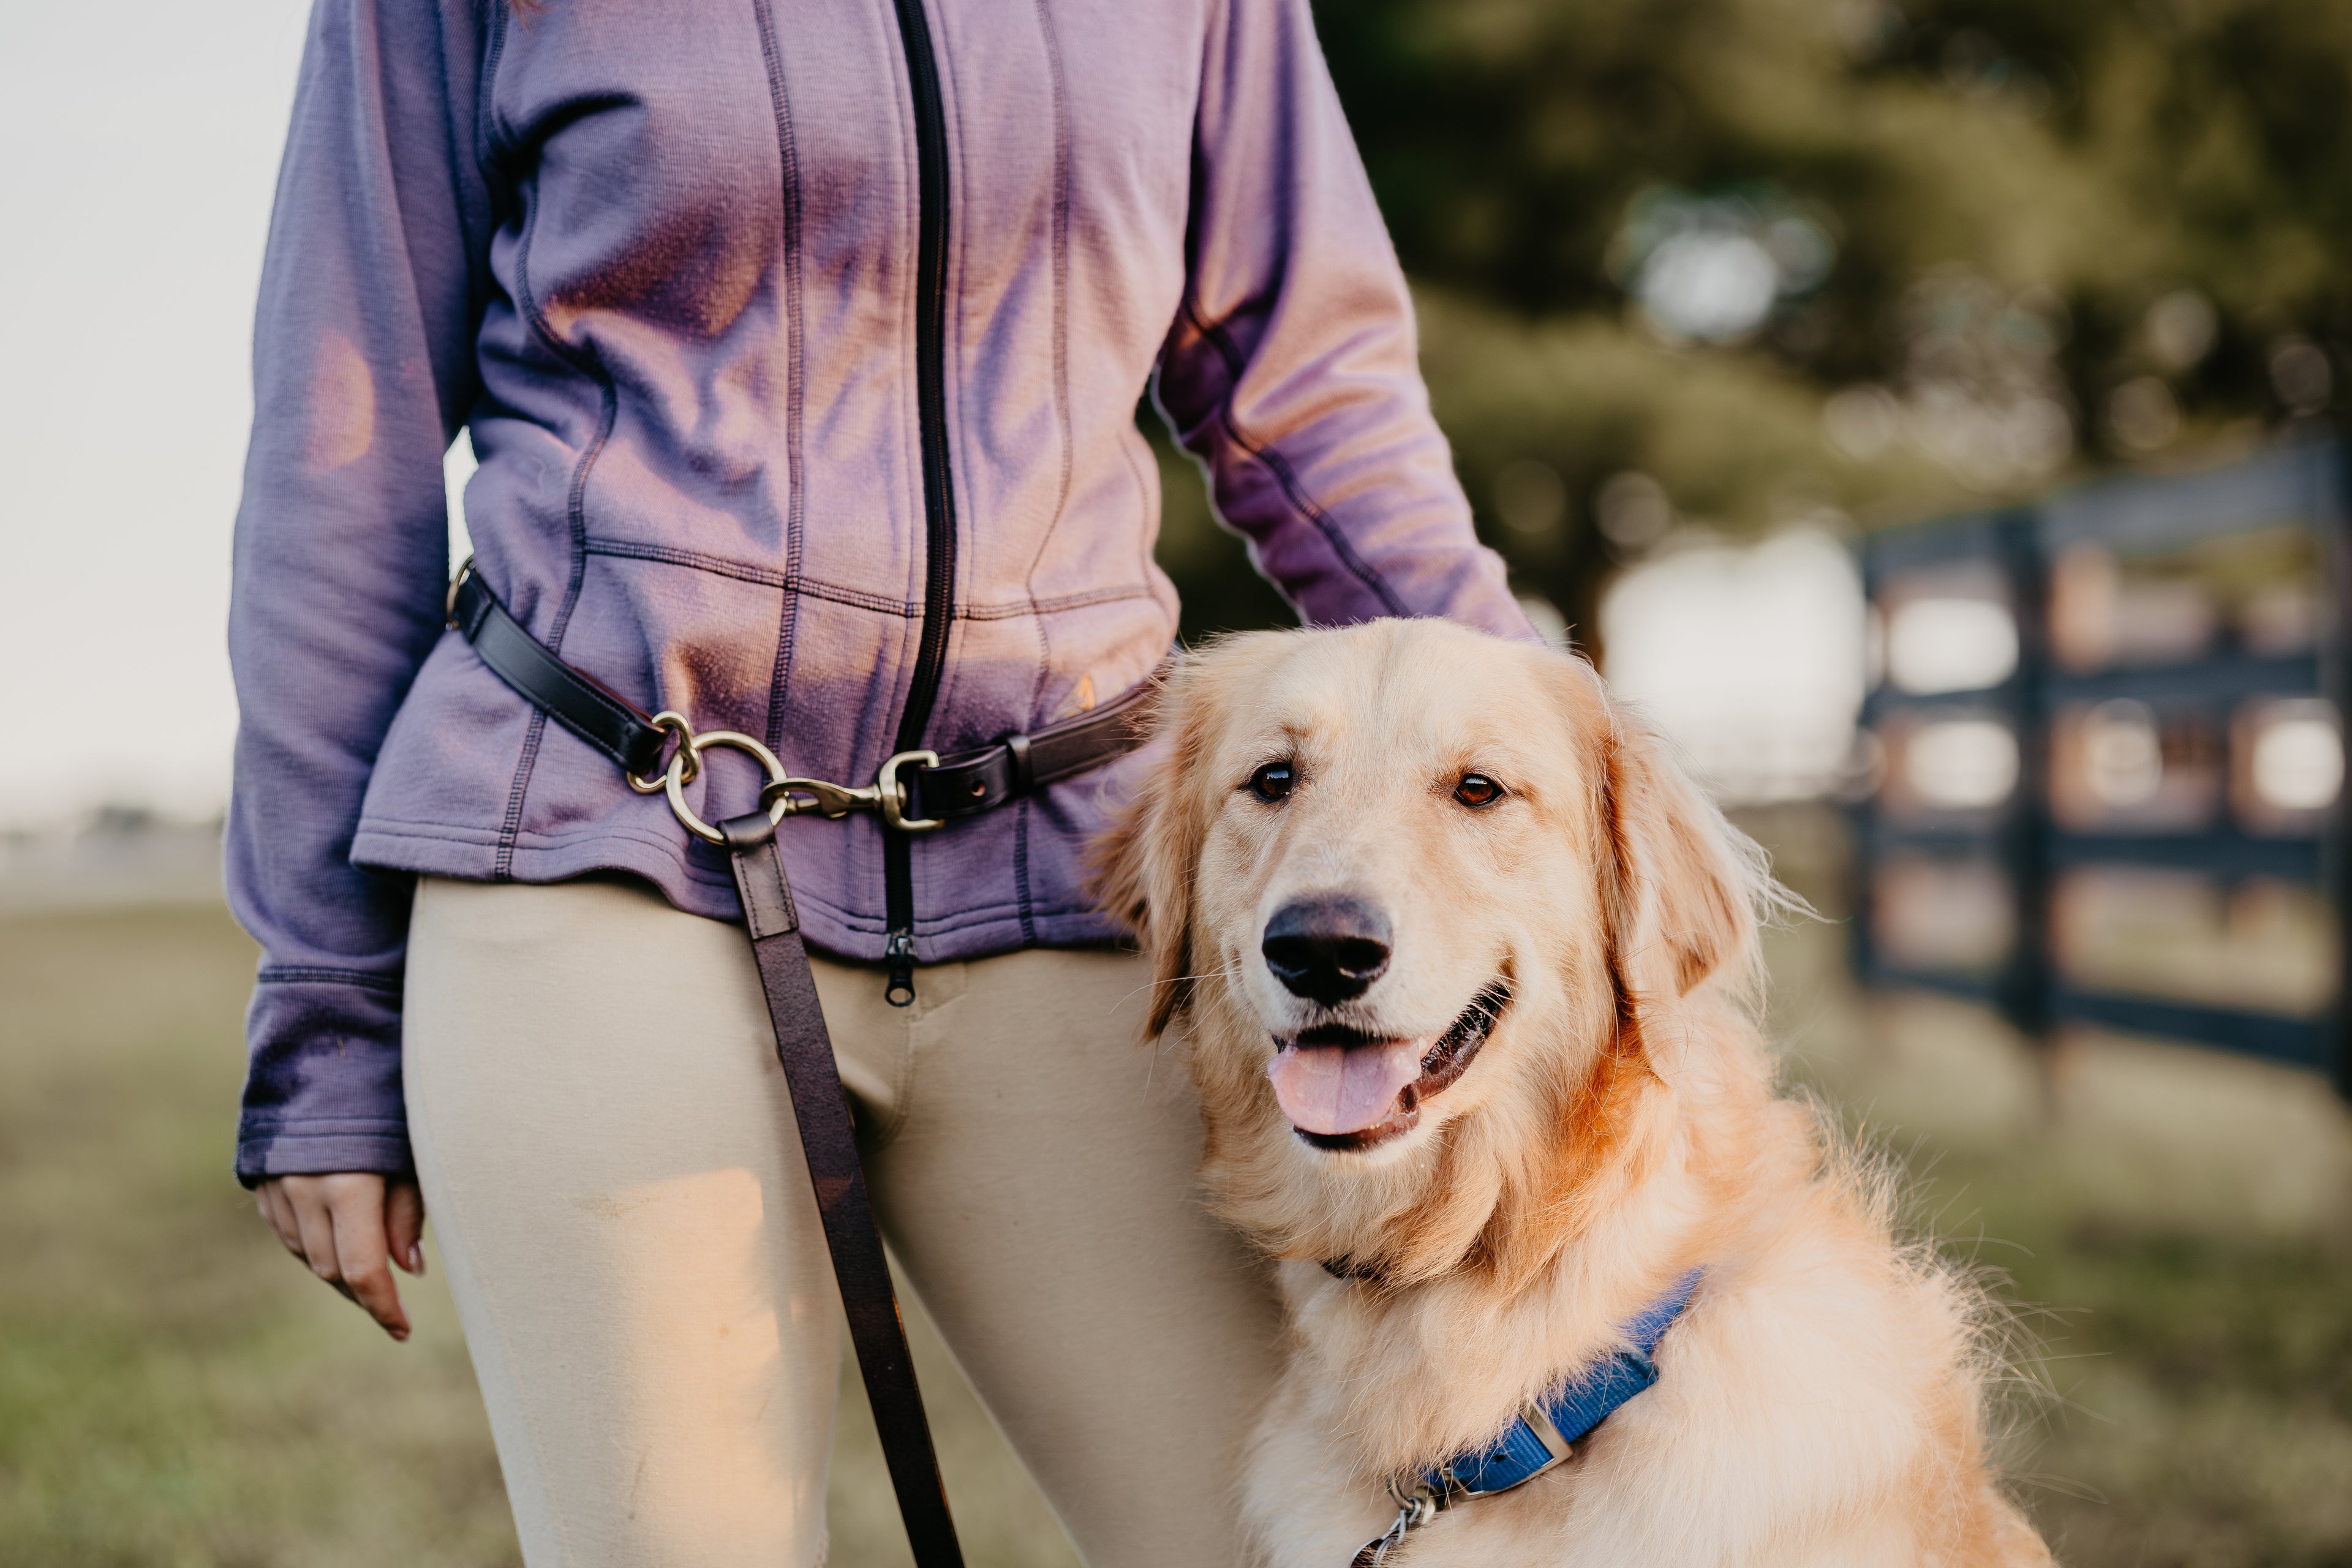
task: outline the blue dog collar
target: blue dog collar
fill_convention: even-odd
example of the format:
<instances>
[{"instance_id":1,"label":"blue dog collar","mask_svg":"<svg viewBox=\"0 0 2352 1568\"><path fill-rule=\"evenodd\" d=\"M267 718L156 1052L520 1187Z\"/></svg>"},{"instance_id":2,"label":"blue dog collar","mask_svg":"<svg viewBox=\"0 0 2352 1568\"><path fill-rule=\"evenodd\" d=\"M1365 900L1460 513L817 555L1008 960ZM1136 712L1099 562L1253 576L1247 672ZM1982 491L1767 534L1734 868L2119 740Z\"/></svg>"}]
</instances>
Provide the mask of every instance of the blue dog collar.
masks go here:
<instances>
[{"instance_id":1,"label":"blue dog collar","mask_svg":"<svg viewBox=\"0 0 2352 1568\"><path fill-rule=\"evenodd\" d=\"M1681 1276L1667 1292L1620 1328L1622 1344L1601 1357L1545 1398L1530 1403L1494 1445L1458 1455L1419 1475L1393 1479L1389 1487L1402 1511L1389 1531L1360 1550L1350 1568L1377 1568L1403 1536L1454 1503L1507 1491L1558 1466L1570 1457L1572 1445L1659 1378L1653 1354L1664 1333L1687 1308L1705 1269L1696 1268Z\"/></svg>"}]
</instances>

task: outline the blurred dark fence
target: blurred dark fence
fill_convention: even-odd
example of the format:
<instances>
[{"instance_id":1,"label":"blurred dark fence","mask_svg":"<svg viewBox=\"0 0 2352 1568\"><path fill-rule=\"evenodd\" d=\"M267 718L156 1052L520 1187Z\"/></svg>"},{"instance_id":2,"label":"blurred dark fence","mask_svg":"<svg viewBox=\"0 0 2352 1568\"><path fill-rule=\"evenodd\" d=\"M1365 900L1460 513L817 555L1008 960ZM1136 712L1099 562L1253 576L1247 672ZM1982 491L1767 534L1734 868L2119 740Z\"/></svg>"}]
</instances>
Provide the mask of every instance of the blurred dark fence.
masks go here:
<instances>
[{"instance_id":1,"label":"blurred dark fence","mask_svg":"<svg viewBox=\"0 0 2352 1568\"><path fill-rule=\"evenodd\" d=\"M2351 657L2342 611L2352 573L2344 446L2308 439L2222 468L2095 482L2018 508L1941 519L1873 534L1861 549L1877 668L1863 718L1874 755L1874 786L1858 809L1855 968L1866 984L1927 987L1987 1003L2032 1037L2070 1022L2189 1041L2323 1071L2352 1095L2352 1021L2344 994L2348 906L2342 722Z\"/></svg>"}]
</instances>

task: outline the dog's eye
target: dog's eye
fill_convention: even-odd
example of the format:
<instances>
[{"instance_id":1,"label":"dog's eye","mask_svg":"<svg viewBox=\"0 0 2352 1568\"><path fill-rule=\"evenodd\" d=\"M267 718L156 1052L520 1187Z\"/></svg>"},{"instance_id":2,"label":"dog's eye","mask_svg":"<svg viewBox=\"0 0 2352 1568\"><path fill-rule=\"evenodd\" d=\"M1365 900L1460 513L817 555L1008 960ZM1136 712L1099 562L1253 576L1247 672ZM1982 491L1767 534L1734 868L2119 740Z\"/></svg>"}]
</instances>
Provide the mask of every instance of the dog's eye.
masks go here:
<instances>
[{"instance_id":1,"label":"dog's eye","mask_svg":"<svg viewBox=\"0 0 2352 1568\"><path fill-rule=\"evenodd\" d=\"M1251 774L1248 783L1249 790L1261 800L1269 803L1279 801L1290 793L1294 781L1294 767L1289 761L1264 763Z\"/></svg>"},{"instance_id":2,"label":"dog's eye","mask_svg":"<svg viewBox=\"0 0 2352 1568\"><path fill-rule=\"evenodd\" d=\"M1475 808L1484 807L1501 798L1505 792L1498 783L1486 775L1472 773L1462 776L1454 792L1454 797L1464 805Z\"/></svg>"}]
</instances>

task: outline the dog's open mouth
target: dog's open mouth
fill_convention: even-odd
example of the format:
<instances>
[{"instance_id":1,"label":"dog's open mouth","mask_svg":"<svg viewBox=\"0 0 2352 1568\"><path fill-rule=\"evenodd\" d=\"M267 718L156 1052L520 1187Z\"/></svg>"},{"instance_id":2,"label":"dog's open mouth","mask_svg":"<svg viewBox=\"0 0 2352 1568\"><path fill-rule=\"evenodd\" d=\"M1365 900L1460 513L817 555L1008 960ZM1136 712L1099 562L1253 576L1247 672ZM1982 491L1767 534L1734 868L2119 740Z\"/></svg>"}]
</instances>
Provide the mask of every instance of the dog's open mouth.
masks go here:
<instances>
[{"instance_id":1,"label":"dog's open mouth","mask_svg":"<svg viewBox=\"0 0 2352 1568\"><path fill-rule=\"evenodd\" d=\"M1342 1025L1316 1026L1280 1044L1268 1073L1277 1099L1300 1138L1317 1148L1334 1151L1365 1150L1411 1130L1418 1121L1421 1103L1458 1080L1492 1032L1512 996L1507 984L1498 979L1478 993L1460 1016L1433 1040L1381 1038Z\"/></svg>"}]
</instances>

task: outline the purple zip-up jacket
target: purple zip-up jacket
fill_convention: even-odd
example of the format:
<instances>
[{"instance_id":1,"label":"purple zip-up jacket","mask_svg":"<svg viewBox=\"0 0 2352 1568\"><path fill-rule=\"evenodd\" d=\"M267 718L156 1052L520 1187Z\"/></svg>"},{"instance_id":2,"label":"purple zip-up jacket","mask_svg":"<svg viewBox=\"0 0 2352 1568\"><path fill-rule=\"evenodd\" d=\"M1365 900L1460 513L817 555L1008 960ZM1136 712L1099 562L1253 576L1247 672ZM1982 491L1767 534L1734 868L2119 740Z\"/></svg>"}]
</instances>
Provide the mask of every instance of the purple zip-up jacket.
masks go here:
<instances>
[{"instance_id":1,"label":"purple zip-up jacket","mask_svg":"<svg viewBox=\"0 0 2352 1568\"><path fill-rule=\"evenodd\" d=\"M537 638L639 704L764 738L793 773L864 784L910 731L944 753L1043 725L1145 679L1171 640L1176 595L1155 564L1157 471L1133 416L1147 384L1261 566L1313 622L1437 614L1524 636L1497 559L1479 546L1418 377L1409 300L1300 0L561 0L518 12L492 0L317 0L277 197L256 328L256 420L236 533L230 643L242 712L226 866L233 907L261 945L238 1174L407 1170L398 1038L410 877L550 882L604 869L635 874L697 915L738 916L726 866L600 754L530 708L444 627L444 452L463 426L480 461L465 505L483 578ZM896 874L873 818L791 820L779 836L810 942L854 960L883 957L896 906L923 963L1112 935L1081 893L1081 848L1129 772L1119 764L908 843ZM706 817L748 805L750 768L722 757L696 787Z\"/></svg>"}]
</instances>

